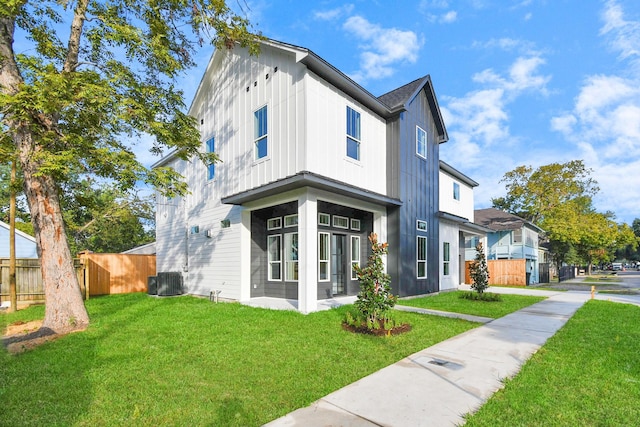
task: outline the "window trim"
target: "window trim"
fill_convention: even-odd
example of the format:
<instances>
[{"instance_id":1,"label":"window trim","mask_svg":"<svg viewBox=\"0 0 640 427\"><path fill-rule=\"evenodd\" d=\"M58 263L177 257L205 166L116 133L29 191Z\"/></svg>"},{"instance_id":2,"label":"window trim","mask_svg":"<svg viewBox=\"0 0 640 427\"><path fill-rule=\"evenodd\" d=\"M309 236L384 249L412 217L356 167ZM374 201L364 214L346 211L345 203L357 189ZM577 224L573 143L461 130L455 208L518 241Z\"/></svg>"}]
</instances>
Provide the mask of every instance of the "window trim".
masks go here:
<instances>
[{"instance_id":1,"label":"window trim","mask_svg":"<svg viewBox=\"0 0 640 427\"><path fill-rule=\"evenodd\" d=\"M427 136L426 131L419 126L416 126L416 155L417 155L421 158L426 159L427 157ZM420 134L424 135L424 146L423 144L424 153L420 153Z\"/></svg>"},{"instance_id":2,"label":"window trim","mask_svg":"<svg viewBox=\"0 0 640 427\"><path fill-rule=\"evenodd\" d=\"M457 201L460 201L461 199L460 188L460 184L454 181L453 184L453 199Z\"/></svg>"},{"instance_id":3,"label":"window trim","mask_svg":"<svg viewBox=\"0 0 640 427\"><path fill-rule=\"evenodd\" d=\"M293 227L297 227L298 225L298 214L289 214L291 215L286 215L284 216L283 227L286 228Z\"/></svg>"},{"instance_id":4,"label":"window trim","mask_svg":"<svg viewBox=\"0 0 640 427\"><path fill-rule=\"evenodd\" d=\"M427 279L427 248L428 250L427 241L427 236L416 236L416 279ZM420 254L421 242L424 242L424 258L420 260ZM420 274L420 266L424 264L424 274L422 277Z\"/></svg>"},{"instance_id":5,"label":"window trim","mask_svg":"<svg viewBox=\"0 0 640 427\"><path fill-rule=\"evenodd\" d=\"M330 227L331 225L331 215L327 213L318 213L318 225L322 226L326 226ZM327 222L322 222L321 218L326 218L327 220Z\"/></svg>"},{"instance_id":6,"label":"window trim","mask_svg":"<svg viewBox=\"0 0 640 427\"><path fill-rule=\"evenodd\" d=\"M343 229L349 229L349 226L350 222L348 217L333 215L333 227ZM342 226L343 225L337 225L335 221L339 219L340 220L344 220L346 221L346 225Z\"/></svg>"},{"instance_id":7,"label":"window trim","mask_svg":"<svg viewBox=\"0 0 640 427\"><path fill-rule=\"evenodd\" d=\"M285 268L284 281L289 282L297 282L299 279L299 235L297 231L284 234L284 257ZM293 245L289 246L292 243L286 238L296 235L296 243L295 252L292 251ZM290 264L294 265L295 278L290 278L289 275L290 270L289 267ZM288 257L293 254L295 253L295 257Z\"/></svg>"},{"instance_id":8,"label":"window trim","mask_svg":"<svg viewBox=\"0 0 640 427\"><path fill-rule=\"evenodd\" d=\"M443 275L445 276L449 276L450 274L450 242L443 242Z\"/></svg>"},{"instance_id":9,"label":"window trim","mask_svg":"<svg viewBox=\"0 0 640 427\"><path fill-rule=\"evenodd\" d=\"M267 280L273 282L281 282L283 278L282 269L282 234L272 234L267 236L267 255L268 275ZM270 244L272 238L277 238L278 242L278 252L279 258L276 262L272 260L272 254ZM278 264L279 268L278 269L279 275L280 277L276 279L272 278L272 264Z\"/></svg>"},{"instance_id":10,"label":"window trim","mask_svg":"<svg viewBox=\"0 0 640 427\"><path fill-rule=\"evenodd\" d=\"M346 116L346 154L347 158L357 161L361 160L361 117L361 113L355 109L347 105ZM357 118L357 124L354 129L352 125L350 128L350 111L358 115L353 118ZM356 157L350 156L349 145L350 141L355 143L356 151ZM353 134L349 133L353 131Z\"/></svg>"},{"instance_id":11,"label":"window trim","mask_svg":"<svg viewBox=\"0 0 640 427\"><path fill-rule=\"evenodd\" d=\"M351 219L350 220L350 229L356 231L361 231L361 220L359 219L353 218Z\"/></svg>"},{"instance_id":12,"label":"window trim","mask_svg":"<svg viewBox=\"0 0 640 427\"><path fill-rule=\"evenodd\" d=\"M416 228L418 231L427 232L428 230L428 222L424 220L416 220ZM421 226L424 225L424 227Z\"/></svg>"},{"instance_id":13,"label":"window trim","mask_svg":"<svg viewBox=\"0 0 640 427\"><path fill-rule=\"evenodd\" d=\"M327 232L319 232L318 235L318 282L331 282L331 233ZM322 259L321 242L323 236L326 236L326 259ZM326 264L326 277L324 280L321 276L322 269L321 267L323 263Z\"/></svg>"},{"instance_id":14,"label":"window trim","mask_svg":"<svg viewBox=\"0 0 640 427\"><path fill-rule=\"evenodd\" d=\"M351 235L350 238L351 249L350 258L351 258L350 262L351 270L351 280L358 280L357 274L354 267L357 264L359 267L361 264L361 235ZM354 258L354 240L358 241L357 242L357 252L355 252L357 259Z\"/></svg>"},{"instance_id":15,"label":"window trim","mask_svg":"<svg viewBox=\"0 0 640 427\"><path fill-rule=\"evenodd\" d=\"M212 136L210 138L206 140L205 145L207 153L215 153L215 138L216 137ZM215 163L211 163L213 164L207 165L207 180L210 181L214 179L215 177Z\"/></svg>"},{"instance_id":16,"label":"window trim","mask_svg":"<svg viewBox=\"0 0 640 427\"><path fill-rule=\"evenodd\" d=\"M254 161L260 161L269 157L268 131L269 125L268 121L269 117L268 110L268 105L266 104L259 108L254 111L254 136L253 143L254 157ZM263 134L259 134L260 130L259 122L260 118L257 116L264 110L265 117L265 128ZM263 156L259 156L259 145L263 140L266 146L265 152Z\"/></svg>"},{"instance_id":17,"label":"window trim","mask_svg":"<svg viewBox=\"0 0 640 427\"><path fill-rule=\"evenodd\" d=\"M275 217L267 219L267 230L272 230L281 229L282 227L282 217ZM273 225L269 224L273 221L277 221L277 225Z\"/></svg>"}]
</instances>

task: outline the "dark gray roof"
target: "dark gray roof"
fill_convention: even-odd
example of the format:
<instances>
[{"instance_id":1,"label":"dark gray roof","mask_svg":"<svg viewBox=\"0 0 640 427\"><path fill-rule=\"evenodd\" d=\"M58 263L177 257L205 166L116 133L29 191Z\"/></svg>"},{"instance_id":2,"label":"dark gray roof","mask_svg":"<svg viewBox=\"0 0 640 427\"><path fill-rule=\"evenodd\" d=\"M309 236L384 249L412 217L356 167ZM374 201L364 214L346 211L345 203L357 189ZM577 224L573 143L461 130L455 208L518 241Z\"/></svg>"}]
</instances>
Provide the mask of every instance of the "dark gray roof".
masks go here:
<instances>
[{"instance_id":1,"label":"dark gray roof","mask_svg":"<svg viewBox=\"0 0 640 427\"><path fill-rule=\"evenodd\" d=\"M424 77L422 77L378 97L378 100L388 106L392 110L399 108L405 105L416 91L423 83Z\"/></svg>"},{"instance_id":2,"label":"dark gray roof","mask_svg":"<svg viewBox=\"0 0 640 427\"><path fill-rule=\"evenodd\" d=\"M522 218L510 213L494 208L487 208L485 209L479 209L474 211L474 217L475 223L485 226L495 231L509 231L519 229L526 225L540 232L544 231L532 223Z\"/></svg>"}]
</instances>

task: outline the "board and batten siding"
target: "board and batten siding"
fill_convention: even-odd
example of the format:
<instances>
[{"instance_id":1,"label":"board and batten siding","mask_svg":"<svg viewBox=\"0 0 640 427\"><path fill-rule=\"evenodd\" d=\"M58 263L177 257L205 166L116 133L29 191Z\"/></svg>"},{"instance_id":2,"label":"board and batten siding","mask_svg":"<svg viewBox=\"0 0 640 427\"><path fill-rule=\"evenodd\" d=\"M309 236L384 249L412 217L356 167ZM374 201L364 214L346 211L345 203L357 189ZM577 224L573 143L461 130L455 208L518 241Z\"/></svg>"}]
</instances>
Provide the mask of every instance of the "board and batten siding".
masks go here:
<instances>
[{"instance_id":1,"label":"board and batten siding","mask_svg":"<svg viewBox=\"0 0 640 427\"><path fill-rule=\"evenodd\" d=\"M399 208L390 210L389 246L398 248L396 255L390 253L389 271L392 276L392 284L395 292L402 296L424 294L438 291L439 285L439 231L437 214L439 207L439 147L436 128L425 93L421 91L408 105L407 111L401 113L396 120L391 121L387 130L389 139L388 180L389 195L400 199L403 204ZM417 219L427 221L427 279L417 279L416 246L417 235L416 224ZM416 154L416 126L420 126L427 134L427 155L425 160Z\"/></svg>"},{"instance_id":2,"label":"board and batten siding","mask_svg":"<svg viewBox=\"0 0 640 427\"><path fill-rule=\"evenodd\" d=\"M224 197L258 187L292 175L304 169L304 121L297 117L304 114L304 92L301 86L306 67L296 63L293 53L274 49L264 45L259 56L250 56L245 49L239 48L216 55L209 66L208 73L199 88L190 111L200 124L203 151L208 138L215 137L215 149L222 162L216 165L216 182L213 186L217 197ZM264 159L254 160L254 112L266 105L268 113L268 154ZM206 166L201 164L193 168L201 179L206 179ZM198 197L211 197L207 192L198 190Z\"/></svg>"},{"instance_id":3,"label":"board and batten siding","mask_svg":"<svg viewBox=\"0 0 640 427\"><path fill-rule=\"evenodd\" d=\"M307 157L305 162L309 171L379 194L386 194L386 121L312 73L308 73L305 78L307 96L306 100L307 142ZM350 159L346 153L346 116L347 106L360 113L361 129L360 160Z\"/></svg>"},{"instance_id":4,"label":"board and batten siding","mask_svg":"<svg viewBox=\"0 0 640 427\"><path fill-rule=\"evenodd\" d=\"M446 212L467 219L473 223L474 218L474 197L473 188L467 184L453 177L449 174L440 170L439 177L439 201L440 211ZM459 184L460 188L460 200L455 200L453 196L453 186L454 182Z\"/></svg>"}]
</instances>

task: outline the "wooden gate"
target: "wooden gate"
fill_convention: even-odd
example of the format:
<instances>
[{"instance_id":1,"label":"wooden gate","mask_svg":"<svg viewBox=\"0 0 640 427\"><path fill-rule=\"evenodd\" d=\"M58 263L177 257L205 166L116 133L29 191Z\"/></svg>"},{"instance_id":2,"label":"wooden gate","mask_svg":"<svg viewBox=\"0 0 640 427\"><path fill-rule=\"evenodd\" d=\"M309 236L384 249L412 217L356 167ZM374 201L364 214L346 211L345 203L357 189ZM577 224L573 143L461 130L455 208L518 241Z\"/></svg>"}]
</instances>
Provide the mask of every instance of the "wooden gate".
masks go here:
<instances>
[{"instance_id":1,"label":"wooden gate","mask_svg":"<svg viewBox=\"0 0 640 427\"><path fill-rule=\"evenodd\" d=\"M502 285L523 286L527 286L526 260L522 259L513 259L511 260L488 260L487 264L489 275L489 285ZM470 265L474 261L465 261L465 283L472 283L469 270Z\"/></svg>"}]
</instances>

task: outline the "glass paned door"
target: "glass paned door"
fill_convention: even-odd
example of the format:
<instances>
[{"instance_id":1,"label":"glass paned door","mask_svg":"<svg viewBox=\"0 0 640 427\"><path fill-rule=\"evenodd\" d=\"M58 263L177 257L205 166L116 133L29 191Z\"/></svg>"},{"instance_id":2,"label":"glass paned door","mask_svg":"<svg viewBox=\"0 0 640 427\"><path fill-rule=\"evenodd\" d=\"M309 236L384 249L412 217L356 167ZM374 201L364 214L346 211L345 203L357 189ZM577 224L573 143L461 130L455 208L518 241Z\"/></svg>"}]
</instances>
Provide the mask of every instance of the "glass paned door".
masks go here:
<instances>
[{"instance_id":1,"label":"glass paned door","mask_svg":"<svg viewBox=\"0 0 640 427\"><path fill-rule=\"evenodd\" d=\"M332 291L333 295L339 295L347 293L345 285L346 284L347 266L346 235L332 234L332 242L331 249Z\"/></svg>"}]
</instances>

